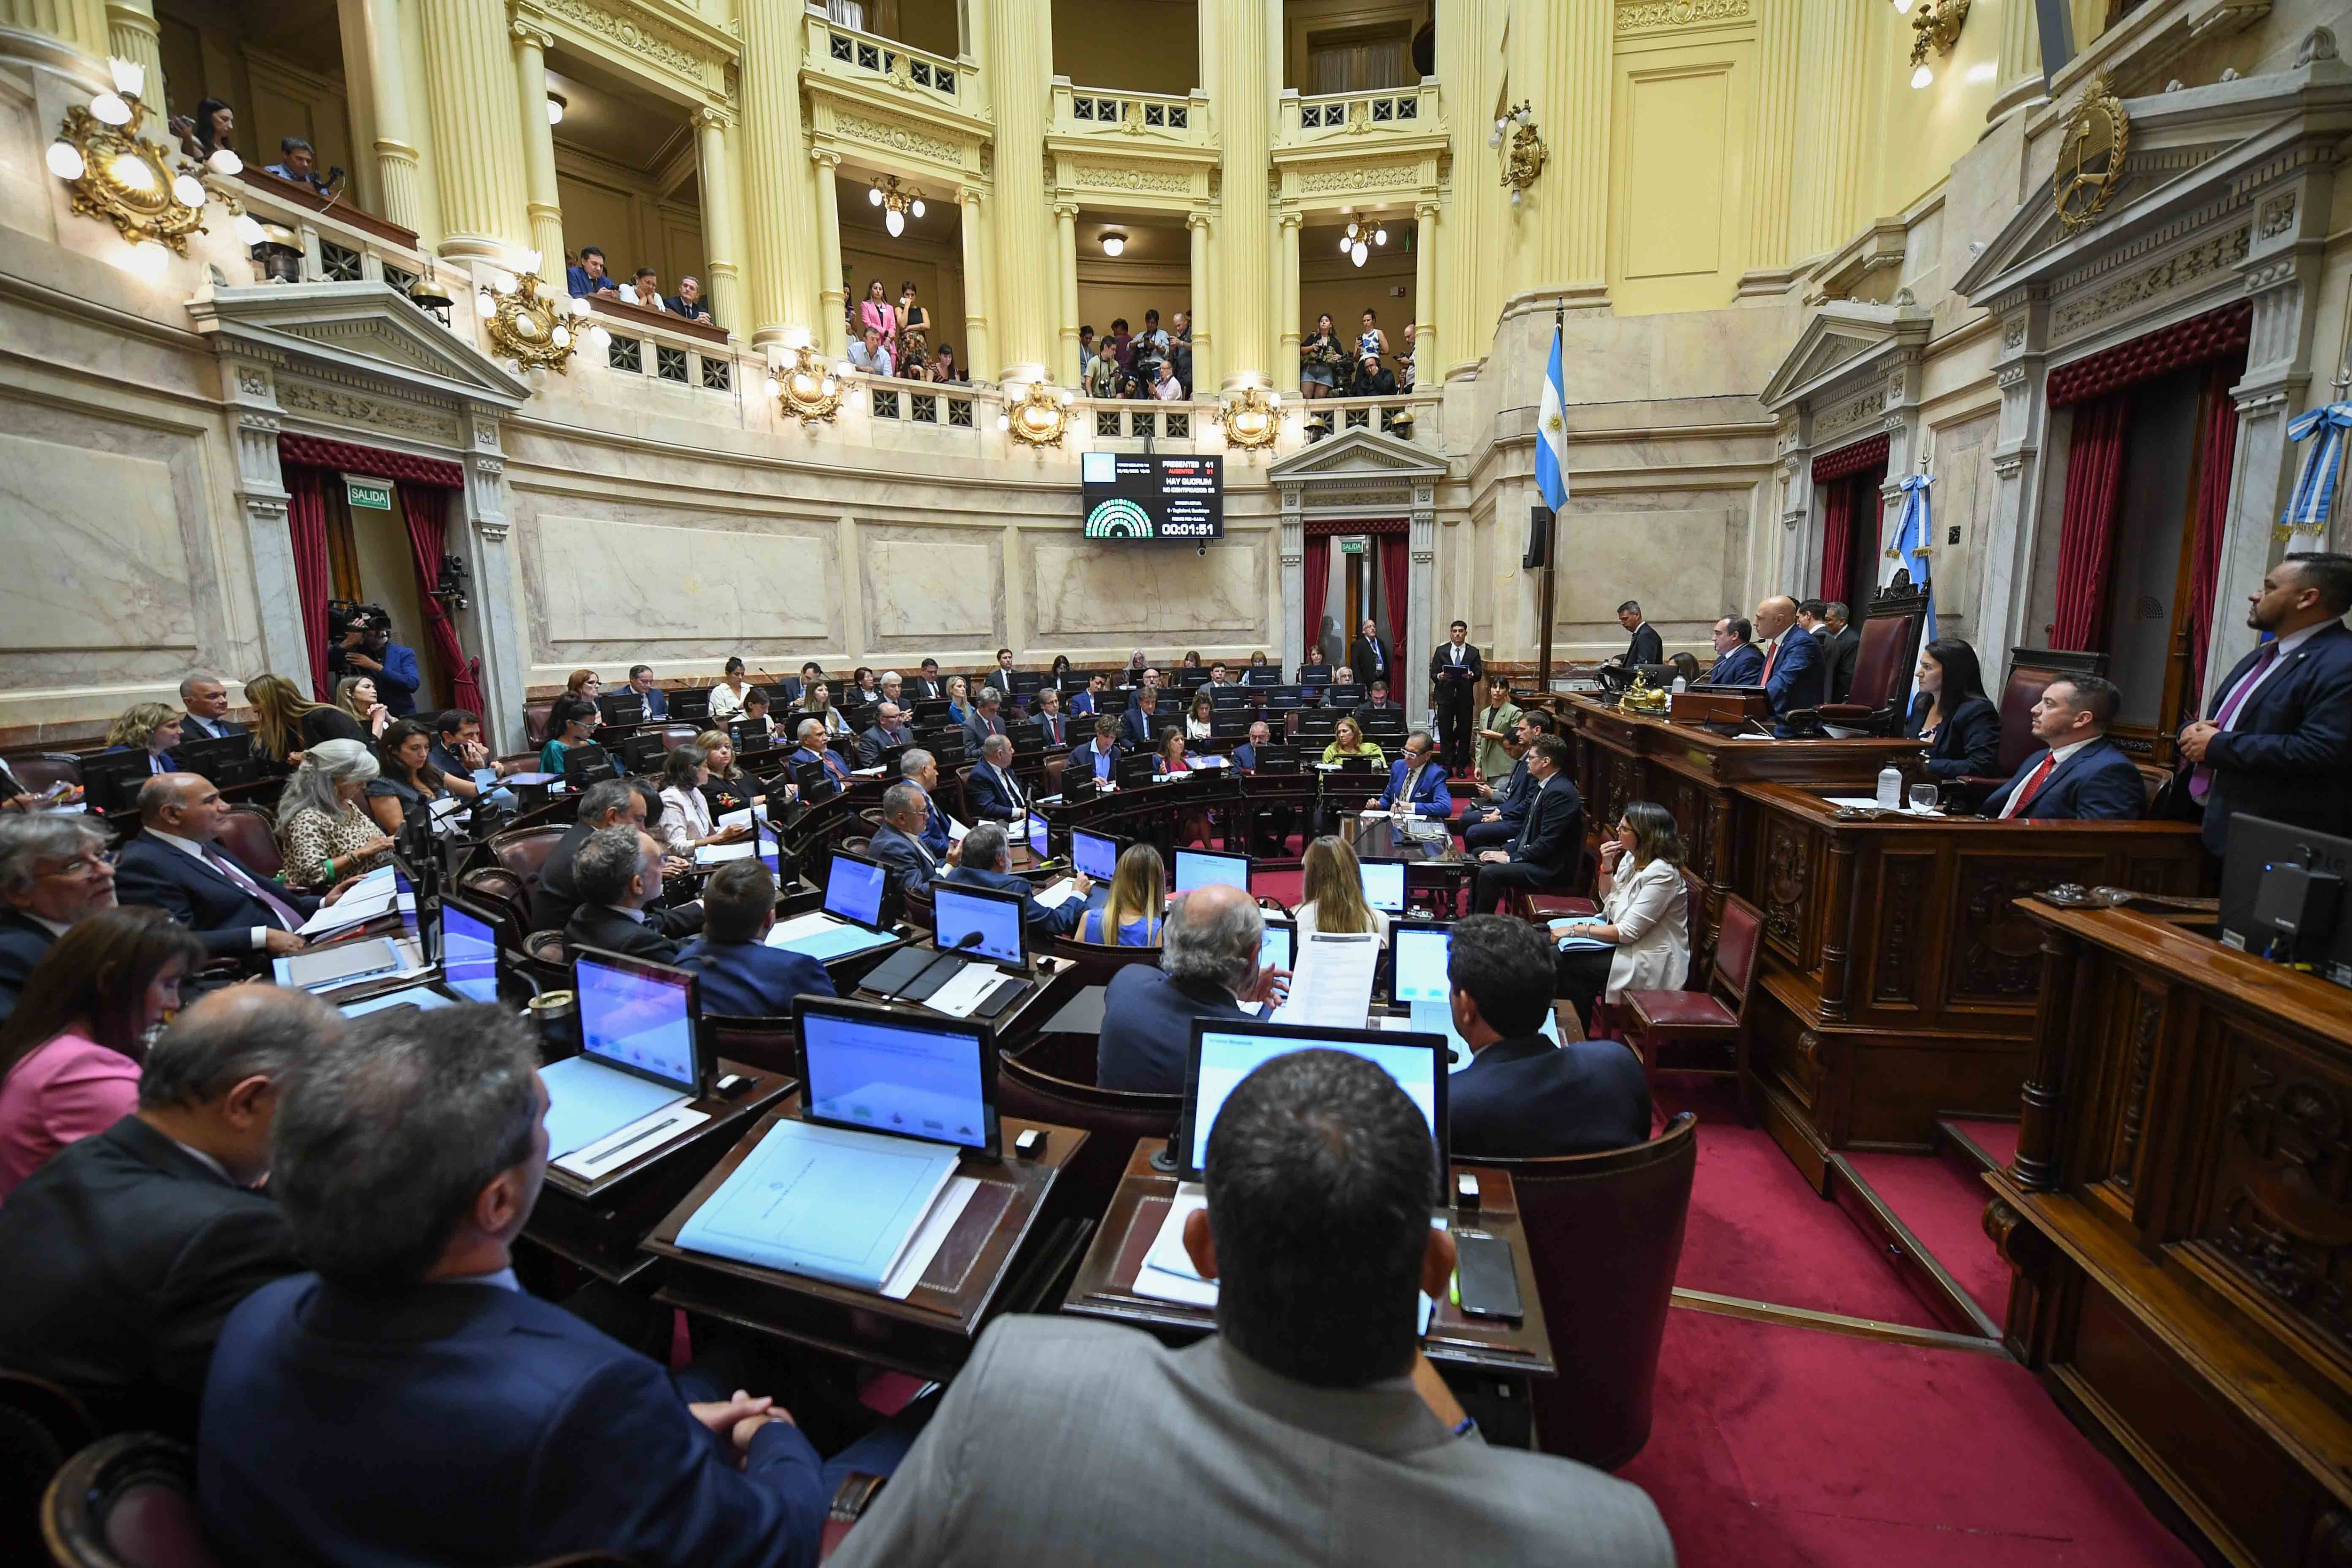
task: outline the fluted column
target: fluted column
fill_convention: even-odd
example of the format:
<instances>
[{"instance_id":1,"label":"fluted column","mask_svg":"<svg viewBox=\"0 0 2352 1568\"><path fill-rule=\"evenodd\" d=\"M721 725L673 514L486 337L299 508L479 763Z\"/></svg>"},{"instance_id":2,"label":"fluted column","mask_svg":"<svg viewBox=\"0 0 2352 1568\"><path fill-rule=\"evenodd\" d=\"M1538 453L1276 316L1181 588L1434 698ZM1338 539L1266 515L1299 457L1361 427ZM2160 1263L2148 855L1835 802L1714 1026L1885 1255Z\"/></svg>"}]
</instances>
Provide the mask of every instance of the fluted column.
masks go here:
<instances>
[{"instance_id":1,"label":"fluted column","mask_svg":"<svg viewBox=\"0 0 2352 1568\"><path fill-rule=\"evenodd\" d=\"M2027 0L2002 0L1997 71L1997 93L1988 110L1988 121L1997 121L2013 110L2044 97L2040 35L2035 6Z\"/></svg>"},{"instance_id":2,"label":"fluted column","mask_svg":"<svg viewBox=\"0 0 2352 1568\"><path fill-rule=\"evenodd\" d=\"M993 279L990 275L991 245L982 195L979 190L961 186L958 195L962 207L961 229L965 311L965 341L961 362L968 375L980 378L990 374L992 341L990 324L993 312Z\"/></svg>"},{"instance_id":3,"label":"fluted column","mask_svg":"<svg viewBox=\"0 0 2352 1568\"><path fill-rule=\"evenodd\" d=\"M1786 269L1790 263L1790 215L1796 134L1802 0L1760 0L1758 20L1757 72L1751 153L1747 173L1744 229L1749 237L1748 270L1769 272ZM2009 8L2030 7L2030 0L2002 0Z\"/></svg>"},{"instance_id":4,"label":"fluted column","mask_svg":"<svg viewBox=\"0 0 2352 1568\"><path fill-rule=\"evenodd\" d=\"M1190 244L1189 295L1192 341L1192 384L1196 395L1219 384L1215 353L1214 303L1212 282L1212 228L1209 215L1195 212L1186 217Z\"/></svg>"},{"instance_id":5,"label":"fluted column","mask_svg":"<svg viewBox=\"0 0 2352 1568\"><path fill-rule=\"evenodd\" d=\"M1426 360L1416 362L1430 384L1484 357L1490 345L1509 274L1497 261L1506 224L1504 196L1496 177L1496 155L1487 145L1502 68L1499 55L1489 58L1487 14L1499 0L1456 0L1434 8L1438 70L1448 110L1454 173L1448 218L1441 230L1441 272L1449 284L1438 304L1440 334L1456 363L1441 366Z\"/></svg>"},{"instance_id":6,"label":"fluted column","mask_svg":"<svg viewBox=\"0 0 2352 1568\"><path fill-rule=\"evenodd\" d=\"M1301 323L1300 319L1300 253L1302 214L1287 211L1279 216L1280 247L1278 266L1276 312L1279 322L1279 348L1274 383L1280 391L1296 392L1299 390Z\"/></svg>"},{"instance_id":7,"label":"fluted column","mask_svg":"<svg viewBox=\"0 0 2352 1568\"><path fill-rule=\"evenodd\" d=\"M548 96L544 55L554 40L538 23L518 18L512 25L516 79L531 247L541 253L540 276L548 283L562 286L565 277L565 248L551 122L547 112ZM706 184L703 196L706 213L710 197Z\"/></svg>"},{"instance_id":8,"label":"fluted column","mask_svg":"<svg viewBox=\"0 0 2352 1568\"><path fill-rule=\"evenodd\" d=\"M1437 297L1437 251L1440 207L1434 201L1415 204L1415 296L1413 314L1415 339L1413 361L1416 390L1426 390L1424 379L1433 386L1444 374L1438 354Z\"/></svg>"},{"instance_id":9,"label":"fluted column","mask_svg":"<svg viewBox=\"0 0 2352 1568\"><path fill-rule=\"evenodd\" d=\"M109 14L105 0L0 0L0 27L56 37L93 58L102 58L110 47ZM159 67L154 79L160 93L161 79ZM93 80L103 79L103 69Z\"/></svg>"},{"instance_id":10,"label":"fluted column","mask_svg":"<svg viewBox=\"0 0 2352 1568\"><path fill-rule=\"evenodd\" d=\"M744 250L736 211L735 185L730 145L735 120L727 112L704 106L692 115L698 134L698 178L705 254L704 267L712 311L717 324L739 338L748 338L739 262Z\"/></svg>"},{"instance_id":11,"label":"fluted column","mask_svg":"<svg viewBox=\"0 0 2352 1568\"><path fill-rule=\"evenodd\" d=\"M754 342L765 343L812 333L809 342L829 344L840 332L813 331L821 279L811 276L810 259L816 248L814 191L799 104L799 79L806 26L801 0L740 0L738 8L742 37L740 80L744 210L745 318L722 323Z\"/></svg>"},{"instance_id":12,"label":"fluted column","mask_svg":"<svg viewBox=\"0 0 2352 1568\"><path fill-rule=\"evenodd\" d=\"M503 0L418 0L429 111L436 159L443 254L462 259L486 259L506 265L530 245L524 147L516 134L516 69ZM553 260L560 265L562 254L559 232Z\"/></svg>"},{"instance_id":13,"label":"fluted column","mask_svg":"<svg viewBox=\"0 0 2352 1568\"><path fill-rule=\"evenodd\" d=\"M1076 386L1080 379L1079 314L1076 272L1076 244L1075 222L1079 208L1073 203L1058 203L1054 209L1057 239L1056 266L1056 337L1054 375L1064 386Z\"/></svg>"},{"instance_id":14,"label":"fluted column","mask_svg":"<svg viewBox=\"0 0 2352 1568\"><path fill-rule=\"evenodd\" d=\"M994 109L996 213L990 232L995 243L993 275L1007 281L998 302L996 349L1003 380L1042 376L1056 356L1057 289L1038 283L1052 275L1054 237L1045 144L1051 94L1052 37L1050 0L993 0L982 13L982 55Z\"/></svg>"},{"instance_id":15,"label":"fluted column","mask_svg":"<svg viewBox=\"0 0 2352 1568\"><path fill-rule=\"evenodd\" d=\"M411 126L410 94L399 37L400 23L394 0L338 0L339 31L343 50L354 158L353 176L362 206L404 227L419 229L417 153Z\"/></svg>"},{"instance_id":16,"label":"fluted column","mask_svg":"<svg viewBox=\"0 0 2352 1568\"><path fill-rule=\"evenodd\" d=\"M1516 293L1581 296L1590 303L1606 298L1612 6L1597 4L1525 5L1514 10L1511 24L1514 56L1536 65L1532 90L1521 95L1513 74L1513 96L1528 101L1549 153L1546 167L1511 211L1517 229Z\"/></svg>"},{"instance_id":17,"label":"fluted column","mask_svg":"<svg viewBox=\"0 0 2352 1568\"><path fill-rule=\"evenodd\" d=\"M1881 81L1870 44L1874 37L1870 0L1801 0L1798 100L1806 109L1799 120L1793 171L1790 259L1794 263L1833 250L1853 236L1866 217L1867 106Z\"/></svg>"},{"instance_id":18,"label":"fluted column","mask_svg":"<svg viewBox=\"0 0 2352 1568\"><path fill-rule=\"evenodd\" d=\"M1218 300L1222 386L1272 383L1279 369L1274 327L1276 284L1272 235L1263 215L1270 153L1278 55L1271 57L1268 0L1219 0L1198 8L1203 82L1215 104L1222 150L1223 198L1234 220L1219 226L1214 234L1213 266L1220 284Z\"/></svg>"},{"instance_id":19,"label":"fluted column","mask_svg":"<svg viewBox=\"0 0 2352 1568\"><path fill-rule=\"evenodd\" d=\"M846 291L842 274L840 226L835 172L841 160L838 153L826 149L815 149L809 155L815 171L819 275L818 320L814 341L823 345L827 354L837 360L846 355Z\"/></svg>"},{"instance_id":20,"label":"fluted column","mask_svg":"<svg viewBox=\"0 0 2352 1568\"><path fill-rule=\"evenodd\" d=\"M105 6L109 54L140 65L144 74L143 100L154 114L165 108L163 77L160 53L160 36L151 0L109 0Z\"/></svg>"}]
</instances>

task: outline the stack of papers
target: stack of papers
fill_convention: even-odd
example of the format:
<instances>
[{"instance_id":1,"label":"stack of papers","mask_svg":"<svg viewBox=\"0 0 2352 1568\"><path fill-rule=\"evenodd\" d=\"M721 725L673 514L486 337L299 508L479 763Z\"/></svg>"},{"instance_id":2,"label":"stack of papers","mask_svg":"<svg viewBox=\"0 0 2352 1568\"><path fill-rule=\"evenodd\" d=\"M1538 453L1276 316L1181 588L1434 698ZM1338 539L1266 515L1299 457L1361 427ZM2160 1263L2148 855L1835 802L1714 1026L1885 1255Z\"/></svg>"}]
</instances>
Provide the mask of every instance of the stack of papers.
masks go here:
<instances>
[{"instance_id":1,"label":"stack of papers","mask_svg":"<svg viewBox=\"0 0 2352 1568\"><path fill-rule=\"evenodd\" d=\"M1041 906L1049 909L1058 908L1076 894L1075 879L1070 878L1064 878L1032 895Z\"/></svg>"},{"instance_id":2,"label":"stack of papers","mask_svg":"<svg viewBox=\"0 0 2352 1568\"><path fill-rule=\"evenodd\" d=\"M862 952L895 940L890 934L845 922L817 910L773 925L766 940L766 945L804 954L822 963Z\"/></svg>"},{"instance_id":3,"label":"stack of papers","mask_svg":"<svg viewBox=\"0 0 2352 1568\"><path fill-rule=\"evenodd\" d=\"M397 893L394 867L387 864L360 878L331 905L323 905L303 923L298 933L309 939L344 930L392 911L415 912L414 895Z\"/></svg>"},{"instance_id":4,"label":"stack of papers","mask_svg":"<svg viewBox=\"0 0 2352 1568\"><path fill-rule=\"evenodd\" d=\"M751 1152L683 1226L677 1241L680 1247L878 1293L896 1278L898 1268L958 1171L958 1152L941 1145L782 1119L772 1125Z\"/></svg>"},{"instance_id":5,"label":"stack of papers","mask_svg":"<svg viewBox=\"0 0 2352 1568\"><path fill-rule=\"evenodd\" d=\"M1213 1310L1220 1291L1217 1282L1201 1278L1182 1244L1183 1225L1192 1213L1205 1206L1205 1191L1195 1184L1181 1184L1131 1288L1138 1295ZM1418 1296L1418 1331L1426 1332L1435 1303L1423 1292ZM1432 1228L1447 1229L1448 1218L1440 1215L1431 1218Z\"/></svg>"},{"instance_id":6,"label":"stack of papers","mask_svg":"<svg viewBox=\"0 0 2352 1568\"><path fill-rule=\"evenodd\" d=\"M1296 965L1286 1000L1272 1016L1271 1022L1360 1029L1365 1026L1380 952L1377 933L1330 933L1317 931L1307 937Z\"/></svg>"}]
</instances>

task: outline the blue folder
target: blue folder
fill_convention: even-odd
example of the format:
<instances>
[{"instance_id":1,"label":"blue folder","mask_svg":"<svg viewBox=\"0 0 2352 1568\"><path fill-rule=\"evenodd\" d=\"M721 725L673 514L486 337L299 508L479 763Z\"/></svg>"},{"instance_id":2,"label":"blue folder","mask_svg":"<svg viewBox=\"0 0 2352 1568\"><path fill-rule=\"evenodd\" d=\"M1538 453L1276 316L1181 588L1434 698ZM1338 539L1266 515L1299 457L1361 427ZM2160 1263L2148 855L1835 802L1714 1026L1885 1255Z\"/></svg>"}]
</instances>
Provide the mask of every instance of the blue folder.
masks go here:
<instances>
[{"instance_id":1,"label":"blue folder","mask_svg":"<svg viewBox=\"0 0 2352 1568\"><path fill-rule=\"evenodd\" d=\"M677 1089L610 1068L583 1054L549 1065L540 1071L550 1100L546 1121L550 1142L549 1160L558 1160L687 1097Z\"/></svg>"},{"instance_id":2,"label":"blue folder","mask_svg":"<svg viewBox=\"0 0 2352 1568\"><path fill-rule=\"evenodd\" d=\"M825 931L814 932L776 945L782 950L800 953L824 963L884 945L898 939L891 933L876 931L859 925L845 923Z\"/></svg>"},{"instance_id":3,"label":"blue folder","mask_svg":"<svg viewBox=\"0 0 2352 1568\"><path fill-rule=\"evenodd\" d=\"M895 1261L958 1165L957 1151L940 1144L785 1120L777 1121L756 1147L679 1231L679 1247L877 1292Z\"/></svg>"}]
</instances>

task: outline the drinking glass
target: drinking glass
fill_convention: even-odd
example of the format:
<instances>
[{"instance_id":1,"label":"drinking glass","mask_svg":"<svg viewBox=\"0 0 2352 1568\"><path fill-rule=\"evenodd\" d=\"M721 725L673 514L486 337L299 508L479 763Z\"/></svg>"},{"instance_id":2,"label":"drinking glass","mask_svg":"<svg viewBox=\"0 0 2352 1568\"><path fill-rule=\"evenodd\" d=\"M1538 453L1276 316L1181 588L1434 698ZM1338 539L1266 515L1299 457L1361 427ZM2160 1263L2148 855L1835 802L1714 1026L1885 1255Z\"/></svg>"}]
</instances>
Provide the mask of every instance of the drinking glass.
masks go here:
<instances>
[{"instance_id":1,"label":"drinking glass","mask_svg":"<svg viewBox=\"0 0 2352 1568\"><path fill-rule=\"evenodd\" d=\"M1938 790L1937 785L1931 783L1916 783L1909 785L1908 799L1910 809L1916 813L1924 813L1935 810L1938 803Z\"/></svg>"}]
</instances>

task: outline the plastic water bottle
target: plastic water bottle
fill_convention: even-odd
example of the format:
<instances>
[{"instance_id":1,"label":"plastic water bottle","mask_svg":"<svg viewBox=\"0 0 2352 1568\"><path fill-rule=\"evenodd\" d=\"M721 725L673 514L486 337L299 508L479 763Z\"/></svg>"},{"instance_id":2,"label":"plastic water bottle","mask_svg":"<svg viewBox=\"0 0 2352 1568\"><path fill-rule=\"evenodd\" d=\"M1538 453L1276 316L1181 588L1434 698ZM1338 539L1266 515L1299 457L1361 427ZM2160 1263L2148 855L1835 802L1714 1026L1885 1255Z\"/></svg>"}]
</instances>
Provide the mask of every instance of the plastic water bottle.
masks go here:
<instances>
[{"instance_id":1,"label":"plastic water bottle","mask_svg":"<svg viewBox=\"0 0 2352 1568\"><path fill-rule=\"evenodd\" d=\"M1672 682L1671 692L1677 695L1685 693L1687 689L1687 681L1683 676L1677 675Z\"/></svg>"},{"instance_id":2,"label":"plastic water bottle","mask_svg":"<svg viewBox=\"0 0 2352 1568\"><path fill-rule=\"evenodd\" d=\"M1899 769L1890 763L1883 767L1876 779L1876 804L1881 809L1893 810L1899 809L1902 803L1902 775Z\"/></svg>"}]
</instances>

